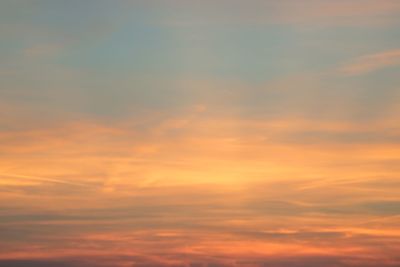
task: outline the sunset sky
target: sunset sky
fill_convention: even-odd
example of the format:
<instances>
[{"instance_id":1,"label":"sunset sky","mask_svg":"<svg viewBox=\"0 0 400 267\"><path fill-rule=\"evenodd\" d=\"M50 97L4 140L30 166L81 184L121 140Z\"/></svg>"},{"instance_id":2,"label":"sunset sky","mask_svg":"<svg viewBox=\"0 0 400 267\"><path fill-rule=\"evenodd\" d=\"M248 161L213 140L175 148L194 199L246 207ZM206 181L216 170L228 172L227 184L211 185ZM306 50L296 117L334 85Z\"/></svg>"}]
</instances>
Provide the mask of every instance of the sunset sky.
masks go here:
<instances>
[{"instance_id":1,"label":"sunset sky","mask_svg":"<svg viewBox=\"0 0 400 267\"><path fill-rule=\"evenodd\" d=\"M130 267L139 266L224 267L399 267L400 260L400 0L0 0L0 267Z\"/></svg>"}]
</instances>

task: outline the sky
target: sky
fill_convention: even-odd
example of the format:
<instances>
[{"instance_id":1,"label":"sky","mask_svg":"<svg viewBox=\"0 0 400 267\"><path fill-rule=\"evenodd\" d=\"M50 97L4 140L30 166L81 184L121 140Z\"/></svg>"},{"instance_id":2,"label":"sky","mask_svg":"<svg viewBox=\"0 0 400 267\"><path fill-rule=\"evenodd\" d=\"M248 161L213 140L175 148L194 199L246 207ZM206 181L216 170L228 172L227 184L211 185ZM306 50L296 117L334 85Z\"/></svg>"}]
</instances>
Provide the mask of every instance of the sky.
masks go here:
<instances>
[{"instance_id":1,"label":"sky","mask_svg":"<svg viewBox=\"0 0 400 267\"><path fill-rule=\"evenodd\" d=\"M400 0L390 0L112 0L0 0L0 267L129 267L133 266L242 267L392 267L400 265Z\"/></svg>"}]
</instances>

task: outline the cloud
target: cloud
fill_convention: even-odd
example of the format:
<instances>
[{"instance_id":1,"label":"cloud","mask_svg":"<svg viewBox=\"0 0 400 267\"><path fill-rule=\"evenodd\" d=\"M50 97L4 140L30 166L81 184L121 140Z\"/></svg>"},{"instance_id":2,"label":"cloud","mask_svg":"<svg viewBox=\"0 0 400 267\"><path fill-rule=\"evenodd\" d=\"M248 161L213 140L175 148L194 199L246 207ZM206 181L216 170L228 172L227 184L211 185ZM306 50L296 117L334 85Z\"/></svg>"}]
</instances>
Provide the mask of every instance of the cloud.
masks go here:
<instances>
[{"instance_id":1,"label":"cloud","mask_svg":"<svg viewBox=\"0 0 400 267\"><path fill-rule=\"evenodd\" d=\"M4 173L0 173L0 177L4 178L13 178L24 179L34 181L49 183L53 183L69 185L83 187L88 187L89 185L83 183L73 182L68 181L59 179L49 178L32 176L16 174Z\"/></svg>"},{"instance_id":2,"label":"cloud","mask_svg":"<svg viewBox=\"0 0 400 267\"><path fill-rule=\"evenodd\" d=\"M395 14L400 10L400 4L394 0L350 0L346 1L342 0L337 1L319 0L295 1L296 0L272 1L265 1L255 0L243 2L241 1L228 1L224 0L214 1L202 1L200 4L179 0L167 2L159 1L157 6L167 14L174 14L173 17L168 16L164 23L169 26L178 27L209 25L287 25L295 27L311 26L316 27L355 26L378 26L394 24L398 21ZM171 8L178 10L183 10L186 12L174 13Z\"/></svg>"},{"instance_id":3,"label":"cloud","mask_svg":"<svg viewBox=\"0 0 400 267\"><path fill-rule=\"evenodd\" d=\"M229 267L240 267L245 266L260 267L264 266L279 267L318 267L322 266L337 267L350 267L359 266L372 267L376 266L389 267L396 267L400 262L398 257L386 258L382 256L370 256L367 251L350 250L346 253L326 253L288 254L270 255L250 254L244 253L238 256L227 254L223 254L211 256L202 255L201 253L181 252L172 252L168 254L138 255L132 254L116 253L113 255L84 255L76 257L71 256L55 258L44 258L8 259L0 260L0 267L45 266L80 267L88 266L101 267L143 266L178 267L184 266L197 267L220 267L224 266Z\"/></svg>"},{"instance_id":4,"label":"cloud","mask_svg":"<svg viewBox=\"0 0 400 267\"><path fill-rule=\"evenodd\" d=\"M317 23L328 26L348 25L353 26L360 26L386 24L394 22L393 18L400 9L400 4L394 0L385 0L381 1L377 0L354 0L346 1L342 0L336 1L319 0L295 1L290 0L288 1L282 1L281 10L282 21L284 21L295 24L304 24L308 25Z\"/></svg>"},{"instance_id":5,"label":"cloud","mask_svg":"<svg viewBox=\"0 0 400 267\"><path fill-rule=\"evenodd\" d=\"M348 75L361 75L366 74L383 69L399 66L400 64L400 49L393 49L395 50L390 50L374 54L368 55L363 56L356 59L344 66L338 70L342 73Z\"/></svg>"},{"instance_id":6,"label":"cloud","mask_svg":"<svg viewBox=\"0 0 400 267\"><path fill-rule=\"evenodd\" d=\"M368 73L398 64L399 51L393 50L358 58L344 66L339 78L336 71L323 74L311 72L329 64L350 45L359 48L354 32L362 26L358 34L371 33L367 39L376 37L383 24L386 36L394 30L400 5L398 1L368 0L196 1L121 1L116 3L88 2L80 4L42 1L38 4L11 4L11 9L2 9L6 23L0 27L7 38L5 64L0 70L3 82L0 99L0 266L114 266L292 266L383 266L398 265L400 208L399 183L400 132L394 80L356 83L344 76ZM334 38L341 46L330 43L310 52L308 44ZM368 111L368 121L352 119L359 106ZM238 73L243 71L252 75L255 71L265 83ZM364 42L368 48L377 44Z\"/></svg>"},{"instance_id":7,"label":"cloud","mask_svg":"<svg viewBox=\"0 0 400 267\"><path fill-rule=\"evenodd\" d=\"M83 204L70 209L58 209L58 213L46 213L34 208L30 213L10 210L0 219L1 233L4 238L0 243L0 266L20 266L21 262L44 262L63 262L69 266L189 266L193 263L199 266L291 266L319 266L323 262L338 266L375 266L380 262L380 266L396 266L399 260L395 251L399 244L396 218L391 217L392 227L383 227L382 221L361 225L373 219L382 219L381 215L391 214L398 209L398 203L371 202L371 191L365 190L368 201L360 205L349 199L340 204L341 194L339 187L328 190L329 186L296 193L297 186L308 181L287 181L285 182L267 183L245 190L227 192L227 187L214 185L152 188L135 192L131 190L130 195L109 196L97 195L99 209L94 207L93 199L85 201L92 201L91 208L82 208ZM389 204L389 213L377 211ZM349 186L348 194L358 188ZM281 199L298 200L292 204ZM315 197L312 202L308 196ZM359 207L365 208L360 212Z\"/></svg>"},{"instance_id":8,"label":"cloud","mask_svg":"<svg viewBox=\"0 0 400 267\"><path fill-rule=\"evenodd\" d=\"M396 172L397 156L400 147L396 120L378 121L369 123L341 122L292 118L249 119L222 115L218 116L194 109L178 115L162 117L150 115L146 118L133 118L111 123L84 121L80 123L68 123L40 129L10 130L0 133L2 161L11 171L4 169L0 173L4 181L10 181L21 186L27 186L27 182L41 185L44 192L52 192L44 185L50 183L93 187L112 194L113 190L124 194L134 190L152 187L215 182L224 184L241 183L246 180L281 179L295 175L328 176L343 175L341 169L346 168L346 176L383 174L392 175ZM352 157L343 159L343 152ZM209 167L204 170L204 163Z\"/></svg>"},{"instance_id":9,"label":"cloud","mask_svg":"<svg viewBox=\"0 0 400 267\"><path fill-rule=\"evenodd\" d=\"M77 267L80 265L75 264L72 262L67 262L55 260L43 260L33 259L29 260L0 260L0 267L27 267L25 266L33 267L52 267L56 266L63 267L73 267L73 266Z\"/></svg>"}]
</instances>

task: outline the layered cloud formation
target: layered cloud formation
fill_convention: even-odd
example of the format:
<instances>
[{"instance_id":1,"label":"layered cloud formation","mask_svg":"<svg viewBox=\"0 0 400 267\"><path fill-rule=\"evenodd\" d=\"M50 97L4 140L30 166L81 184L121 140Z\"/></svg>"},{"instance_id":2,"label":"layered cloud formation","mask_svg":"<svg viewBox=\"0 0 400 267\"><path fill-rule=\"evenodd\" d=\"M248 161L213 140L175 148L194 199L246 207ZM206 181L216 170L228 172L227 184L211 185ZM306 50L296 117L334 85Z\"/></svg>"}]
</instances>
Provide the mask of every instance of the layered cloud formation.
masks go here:
<instances>
[{"instance_id":1,"label":"layered cloud formation","mask_svg":"<svg viewBox=\"0 0 400 267\"><path fill-rule=\"evenodd\" d=\"M324 1L159 1L6 1L0 3L1 64L0 72L0 266L96 266L292 266L400 266L400 109L398 28L400 7L398 1Z\"/></svg>"}]
</instances>

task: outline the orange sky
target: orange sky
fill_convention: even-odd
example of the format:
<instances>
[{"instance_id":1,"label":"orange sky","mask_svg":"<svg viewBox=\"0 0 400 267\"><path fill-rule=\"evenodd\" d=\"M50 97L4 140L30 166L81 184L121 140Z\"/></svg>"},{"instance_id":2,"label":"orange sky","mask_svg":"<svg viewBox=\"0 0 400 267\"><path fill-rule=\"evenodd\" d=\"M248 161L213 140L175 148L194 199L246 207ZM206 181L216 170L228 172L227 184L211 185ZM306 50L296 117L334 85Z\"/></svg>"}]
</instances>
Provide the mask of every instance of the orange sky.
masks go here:
<instances>
[{"instance_id":1,"label":"orange sky","mask_svg":"<svg viewBox=\"0 0 400 267\"><path fill-rule=\"evenodd\" d=\"M4 43L0 48L0 234L0 267L39 266L84 267L163 266L208 267L212 266L333 267L400 266L400 144L399 36L399 2L390 0L340 1L311 0L297 1L201 1L79 1L45 0L19 1L5 0L0 5L0 35Z\"/></svg>"}]
</instances>

